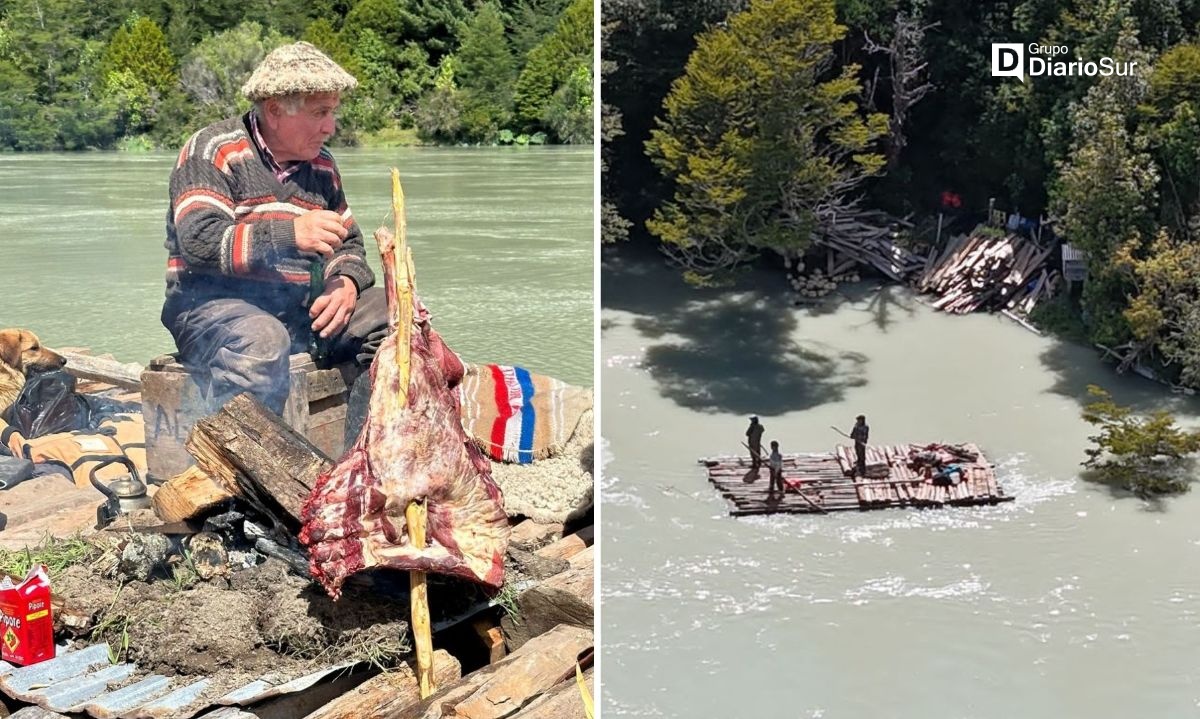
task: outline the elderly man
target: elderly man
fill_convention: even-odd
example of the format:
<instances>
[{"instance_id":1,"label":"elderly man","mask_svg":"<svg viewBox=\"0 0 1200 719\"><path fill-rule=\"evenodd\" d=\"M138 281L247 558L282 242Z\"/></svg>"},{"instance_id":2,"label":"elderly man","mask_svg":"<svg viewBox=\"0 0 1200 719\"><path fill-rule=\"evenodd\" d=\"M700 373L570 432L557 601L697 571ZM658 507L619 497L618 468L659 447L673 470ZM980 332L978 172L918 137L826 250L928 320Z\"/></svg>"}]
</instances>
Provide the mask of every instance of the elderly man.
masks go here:
<instances>
[{"instance_id":1,"label":"elderly man","mask_svg":"<svg viewBox=\"0 0 1200 719\"><path fill-rule=\"evenodd\" d=\"M162 320L176 342L181 360L197 377L213 409L240 392L249 392L280 414L289 392L289 355L319 344L329 362L368 361L373 353L363 343L376 346L386 327L386 299L365 259L363 236L348 207L336 163L323 144L335 133L340 94L357 86L357 80L309 43L301 42L275 49L263 60L241 90L255 105L247 114L205 127L186 141L171 176L166 245L169 253Z\"/></svg>"}]
</instances>

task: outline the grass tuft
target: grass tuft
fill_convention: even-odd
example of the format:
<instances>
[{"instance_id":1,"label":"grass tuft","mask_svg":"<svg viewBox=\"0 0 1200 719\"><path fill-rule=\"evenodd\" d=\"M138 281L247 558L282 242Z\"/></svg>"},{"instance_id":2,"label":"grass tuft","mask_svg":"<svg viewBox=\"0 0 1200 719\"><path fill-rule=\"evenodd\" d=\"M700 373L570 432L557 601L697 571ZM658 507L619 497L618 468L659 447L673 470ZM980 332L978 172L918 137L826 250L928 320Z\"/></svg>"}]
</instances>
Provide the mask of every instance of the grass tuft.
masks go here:
<instances>
[{"instance_id":1,"label":"grass tuft","mask_svg":"<svg viewBox=\"0 0 1200 719\"><path fill-rule=\"evenodd\" d=\"M47 535L37 547L15 550L0 550L0 571L19 577L24 577L34 565L44 564L52 575L63 571L72 566L87 563L99 556L100 550L77 534L67 538L54 538Z\"/></svg>"}]
</instances>

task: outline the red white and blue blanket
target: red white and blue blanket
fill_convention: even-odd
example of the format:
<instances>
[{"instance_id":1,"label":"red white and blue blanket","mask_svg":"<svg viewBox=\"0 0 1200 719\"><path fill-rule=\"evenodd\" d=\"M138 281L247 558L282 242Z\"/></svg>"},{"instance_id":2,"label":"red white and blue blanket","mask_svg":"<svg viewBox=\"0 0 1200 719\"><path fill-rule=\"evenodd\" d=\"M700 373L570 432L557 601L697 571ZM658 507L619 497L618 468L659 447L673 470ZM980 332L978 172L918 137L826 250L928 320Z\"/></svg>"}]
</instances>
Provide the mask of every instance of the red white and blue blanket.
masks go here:
<instances>
[{"instance_id":1,"label":"red white and blue blanket","mask_svg":"<svg viewBox=\"0 0 1200 719\"><path fill-rule=\"evenodd\" d=\"M590 392L550 377L533 373L524 368L491 364L481 365L467 365L463 380L458 389L462 410L463 427L486 454L493 460L524 464L559 454L575 430L581 416L591 405Z\"/></svg>"}]
</instances>

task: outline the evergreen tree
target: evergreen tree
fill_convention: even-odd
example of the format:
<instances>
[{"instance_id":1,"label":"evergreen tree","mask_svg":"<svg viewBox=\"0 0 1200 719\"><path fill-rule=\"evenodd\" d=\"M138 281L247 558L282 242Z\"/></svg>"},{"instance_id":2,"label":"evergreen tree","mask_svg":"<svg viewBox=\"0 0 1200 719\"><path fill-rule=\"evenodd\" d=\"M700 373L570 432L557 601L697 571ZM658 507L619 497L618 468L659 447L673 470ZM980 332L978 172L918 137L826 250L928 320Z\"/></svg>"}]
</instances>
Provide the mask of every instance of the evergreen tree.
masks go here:
<instances>
[{"instance_id":1,"label":"evergreen tree","mask_svg":"<svg viewBox=\"0 0 1200 719\"><path fill-rule=\"evenodd\" d=\"M613 141L624 134L620 110L605 101L601 107L601 178L603 199L601 209L601 242L610 243L627 239L631 223L621 216L616 204L617 190L613 187L610 167ZM609 77L617 70L617 63L602 55L601 66L601 77L602 89L607 83ZM617 27L618 23L612 22L602 25L602 46L608 44L608 40ZM601 96L605 98L606 92L602 90Z\"/></svg>"},{"instance_id":2,"label":"evergreen tree","mask_svg":"<svg viewBox=\"0 0 1200 719\"><path fill-rule=\"evenodd\" d=\"M344 35L335 28L329 19L322 17L309 24L301 39L310 43L321 50L351 74L357 77L361 70L358 66L356 57L350 44L345 40Z\"/></svg>"},{"instance_id":3,"label":"evergreen tree","mask_svg":"<svg viewBox=\"0 0 1200 719\"><path fill-rule=\"evenodd\" d=\"M575 68L582 63L591 68L593 36L593 0L573 0L557 23L554 32L530 52L525 66L516 82L513 99L518 123L527 129L541 123L548 104L559 88L567 82Z\"/></svg>"},{"instance_id":4,"label":"evergreen tree","mask_svg":"<svg viewBox=\"0 0 1200 719\"><path fill-rule=\"evenodd\" d=\"M107 47L101 67L104 75L116 72L126 72L149 88L165 93L178 80L175 72L176 62L167 45L165 36L156 23L145 17L141 17L117 29Z\"/></svg>"},{"instance_id":5,"label":"evergreen tree","mask_svg":"<svg viewBox=\"0 0 1200 719\"><path fill-rule=\"evenodd\" d=\"M725 27L704 33L664 103L664 114L646 147L651 159L676 186L675 196L656 211L647 228L663 241L666 252L686 268L685 278L698 285L714 282L765 248L781 251L801 251L820 228L822 217L842 200L848 190L883 168L883 156L871 151L872 143L887 132L887 116L863 113L856 98L861 92L854 65L845 67L840 75L826 80L834 43L842 38L846 29L835 22L833 0L753 0L747 10L730 17Z\"/></svg>"},{"instance_id":6,"label":"evergreen tree","mask_svg":"<svg viewBox=\"0 0 1200 719\"><path fill-rule=\"evenodd\" d=\"M1143 249L1157 234L1155 215L1160 174L1150 154L1148 138L1132 129L1132 117L1145 97L1147 85L1144 71L1132 76L1102 78L1071 111L1074 141L1069 159L1060 164L1054 204L1063 221L1061 230L1074 246L1087 252L1089 275L1083 291L1083 307L1089 316L1093 340L1108 345L1119 345L1132 337L1126 317L1127 297L1135 292L1127 259L1142 256ZM1117 56L1124 60L1136 55L1136 37L1131 29L1125 36L1127 49Z\"/></svg>"},{"instance_id":7,"label":"evergreen tree","mask_svg":"<svg viewBox=\"0 0 1200 719\"><path fill-rule=\"evenodd\" d=\"M569 0L518 0L510 13L509 34L514 57L524 59L531 50L553 33L561 15L566 8Z\"/></svg>"},{"instance_id":8,"label":"evergreen tree","mask_svg":"<svg viewBox=\"0 0 1200 719\"><path fill-rule=\"evenodd\" d=\"M425 95L418 104L415 114L416 127L422 138L429 141L446 142L457 142L460 138L462 130L462 98L455 78L458 59L453 55L447 55L439 64L432 91Z\"/></svg>"},{"instance_id":9,"label":"evergreen tree","mask_svg":"<svg viewBox=\"0 0 1200 719\"><path fill-rule=\"evenodd\" d=\"M491 141L498 130L508 123L512 98L512 84L515 78L516 68L504 34L504 22L496 2L485 2L478 9L465 28L457 57L456 79L463 92L463 109L468 133L476 140Z\"/></svg>"},{"instance_id":10,"label":"evergreen tree","mask_svg":"<svg viewBox=\"0 0 1200 719\"><path fill-rule=\"evenodd\" d=\"M284 39L274 30L267 29L255 22L246 22L234 28L212 35L197 45L183 61L180 76L181 84L196 104L201 116L193 121L197 129L204 124L245 111L250 105L241 94L241 86L270 50L284 43Z\"/></svg>"}]
</instances>

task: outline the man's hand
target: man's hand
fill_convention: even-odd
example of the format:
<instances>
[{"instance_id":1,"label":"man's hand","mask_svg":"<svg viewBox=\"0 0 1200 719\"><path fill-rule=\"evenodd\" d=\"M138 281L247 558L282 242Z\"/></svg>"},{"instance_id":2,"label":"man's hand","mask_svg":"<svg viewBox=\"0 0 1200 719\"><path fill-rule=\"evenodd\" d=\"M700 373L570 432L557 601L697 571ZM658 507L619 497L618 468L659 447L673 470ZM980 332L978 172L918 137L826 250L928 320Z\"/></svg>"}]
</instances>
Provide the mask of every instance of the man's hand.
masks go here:
<instances>
[{"instance_id":1,"label":"man's hand","mask_svg":"<svg viewBox=\"0 0 1200 719\"><path fill-rule=\"evenodd\" d=\"M322 339L336 335L345 329L355 309L357 300L357 289L353 281L343 275L335 275L327 279L324 292L311 303L309 314L313 319L312 328Z\"/></svg>"},{"instance_id":2,"label":"man's hand","mask_svg":"<svg viewBox=\"0 0 1200 719\"><path fill-rule=\"evenodd\" d=\"M293 220L297 248L303 253L313 253L327 257L340 248L348 233L342 222L340 215L330 210L312 210L298 217Z\"/></svg>"}]
</instances>

